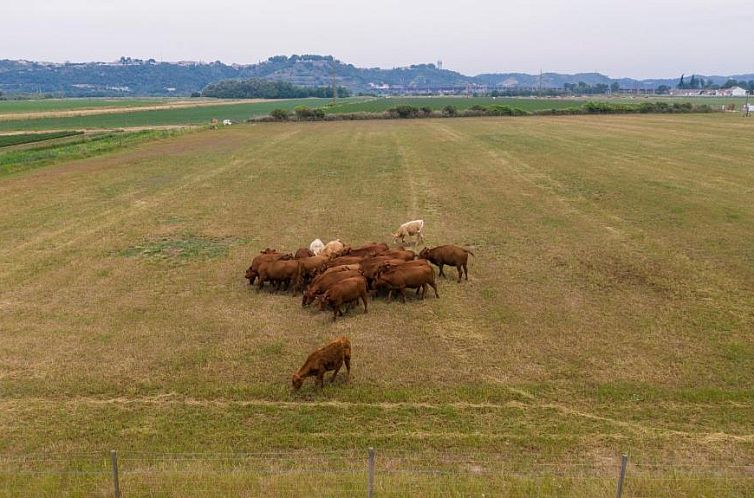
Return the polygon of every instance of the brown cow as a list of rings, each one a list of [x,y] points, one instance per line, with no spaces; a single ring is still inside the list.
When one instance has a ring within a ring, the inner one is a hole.
[[[340,281],[329,287],[323,295],[318,296],[320,303],[320,310],[324,310],[329,305],[333,310],[333,321],[337,320],[337,315],[344,316],[341,306],[345,304],[347,305],[355,301],[361,299],[364,305],[364,313],[368,312],[367,297],[367,283],[365,278],[361,276],[349,278]]]
[[[321,273],[322,275],[335,272],[342,271],[351,271],[356,270],[361,271],[361,264],[348,264],[346,265],[341,265],[328,268],[323,272]]]
[[[264,282],[269,281],[276,285],[286,284],[290,284],[294,293],[298,290],[301,284],[302,274],[302,266],[300,261],[294,259],[284,260],[280,259],[275,261],[265,262],[259,266],[259,280],[258,289],[261,290],[263,288]]]
[[[444,245],[431,248],[424,248],[420,253],[420,257],[428,260],[435,265],[439,267],[439,275],[444,276],[443,265],[455,266],[458,273],[458,282],[460,283],[463,274],[465,271],[465,277],[468,281],[468,270],[467,266],[468,254],[475,255],[470,250],[454,245]]]
[[[388,290],[388,303],[392,299],[392,290],[398,290],[404,303],[406,302],[405,297],[405,288],[411,288],[422,289],[422,300],[426,293],[426,286],[429,285],[435,290],[436,297],[440,298],[434,281],[435,273],[431,266],[426,265],[410,265],[407,267],[401,265],[378,274],[375,280],[375,288],[378,289],[384,288]]]
[[[309,248],[301,247],[296,252],[294,256],[295,259],[301,259],[309,257],[316,256],[315,255]]]
[[[302,277],[304,281],[313,278],[318,271],[325,265],[329,258],[327,256],[323,256],[313,256],[299,259],[302,265]]]
[[[347,370],[347,382],[350,378],[351,347],[349,339],[345,336],[341,336],[328,344],[316,350],[308,356],[303,366],[296,372],[292,375],[292,385],[294,390],[298,390],[302,385],[304,381],[307,377],[316,377],[317,386],[323,387],[324,383],[324,376],[327,371],[334,371],[331,380],[332,384],[344,362]]]
[[[410,261],[416,259],[416,254],[414,251],[403,249],[397,248],[399,249],[392,249],[386,252],[380,254],[380,256],[389,256],[398,259],[402,259],[406,261]]]
[[[331,272],[333,273],[318,275],[305,290],[302,300],[302,306],[305,306],[313,301],[316,296],[325,292],[329,287],[338,282],[345,279],[354,277],[361,276],[361,271],[350,270],[352,271]]]
[[[292,254],[282,254],[273,249],[267,248],[265,250],[261,251],[259,255],[254,258],[251,265],[246,271],[245,276],[249,281],[249,285],[253,285],[258,276],[258,272],[260,265],[266,262],[282,259],[292,259]]]
[[[359,264],[364,258],[356,256],[342,256],[340,257],[336,257],[328,261],[326,265],[328,269],[329,268],[336,266],[346,265],[351,264]]]
[[[352,248],[348,247],[343,251],[342,256],[353,256],[370,257],[389,251],[389,246],[384,243],[369,243],[357,248]]]

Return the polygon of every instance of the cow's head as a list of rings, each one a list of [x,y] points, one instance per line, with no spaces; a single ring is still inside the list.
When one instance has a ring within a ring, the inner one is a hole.
[[[302,385],[304,380],[298,373],[294,373],[292,376],[292,386],[293,390],[299,390]]]

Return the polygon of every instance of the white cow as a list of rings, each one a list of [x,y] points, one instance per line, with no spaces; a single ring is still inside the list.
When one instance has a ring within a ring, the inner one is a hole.
[[[412,236],[416,236],[416,242],[424,243],[424,238],[423,234],[424,222],[423,220],[414,220],[405,223],[400,226],[396,232],[392,234],[393,237],[396,242],[400,239],[401,243],[404,243],[405,237]]]
[[[324,248],[325,246],[323,242],[319,239],[316,239],[310,243],[309,249],[315,256],[320,254]]]

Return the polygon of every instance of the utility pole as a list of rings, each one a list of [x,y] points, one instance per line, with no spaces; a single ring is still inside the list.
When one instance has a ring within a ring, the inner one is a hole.
[[[539,80],[539,90],[538,92],[540,98],[542,95],[542,70],[540,67]]]

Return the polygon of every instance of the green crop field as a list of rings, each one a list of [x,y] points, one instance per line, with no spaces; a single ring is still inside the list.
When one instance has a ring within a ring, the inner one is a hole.
[[[75,131],[58,131],[60,132],[38,133],[4,135],[0,135],[0,147],[6,147],[31,143],[39,142],[72,136],[82,133]]]
[[[346,102],[329,109],[328,112],[338,113],[355,112],[382,112],[390,108],[400,105],[411,105],[417,107],[428,107],[434,110],[439,110],[448,105],[454,106],[459,110],[468,109],[476,105],[486,106],[495,105],[504,105],[526,111],[533,111],[547,109],[577,108],[589,101],[606,101],[614,103],[636,104],[644,102],[662,101],[671,103],[676,102],[691,102],[697,105],[706,104],[717,107],[723,104],[735,103],[738,110],[745,101],[745,98],[711,98],[693,97],[683,98],[655,96],[627,97],[617,97],[593,96],[591,97],[565,98],[544,98],[468,97],[407,97],[373,98],[359,102]]]
[[[350,496],[366,494],[366,447],[377,448],[375,496],[614,496],[620,453],[630,456],[624,497],[754,496],[754,154],[753,121],[722,113],[687,115],[625,115],[249,124],[135,142],[98,157],[60,159],[0,179],[0,496],[112,496],[109,449],[119,450],[122,496]],[[423,217],[428,245],[459,244],[472,248],[468,283],[439,278],[440,297],[389,303],[374,298],[366,315],[358,307],[333,324],[330,314],[302,308],[299,297],[250,288],[242,276],[254,255],[264,247],[294,250],[316,238],[354,243],[388,239],[400,222]],[[317,390],[310,381],[292,393],[289,378],[313,349],[344,333],[353,343],[352,378]]]
[[[174,126],[187,125],[208,125],[213,118],[221,120],[226,119],[237,121],[244,121],[255,115],[264,115],[277,108],[292,110],[295,106],[304,105],[311,107],[318,107],[331,103],[330,99],[316,99],[310,98],[233,104],[203,105],[202,106],[127,112],[74,116],[39,118],[34,119],[0,120],[0,131],[79,129]]]
[[[328,112],[342,113],[347,112],[381,112],[399,105],[410,105],[418,107],[428,107],[434,110],[440,110],[444,107],[450,105],[455,106],[458,110],[468,109],[476,105],[486,106],[496,104],[519,108],[528,111],[544,109],[575,107],[579,107],[587,101],[572,99],[546,99],[524,98],[461,97],[391,97],[389,98],[373,98],[367,101],[342,103],[328,110]]]

